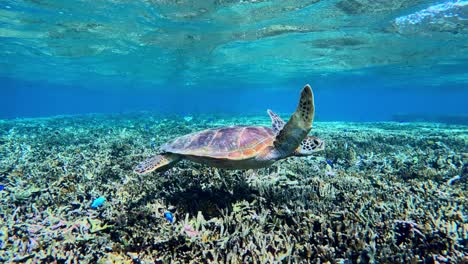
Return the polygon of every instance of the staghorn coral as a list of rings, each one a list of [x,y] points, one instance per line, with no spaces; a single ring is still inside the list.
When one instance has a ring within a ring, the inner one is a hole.
[[[266,117],[195,117],[188,123],[183,118],[146,114],[94,115],[6,121],[0,121],[0,183],[6,186],[0,193],[0,260],[4,262],[129,263],[264,263],[287,262],[295,263],[314,262],[347,263],[461,262],[466,259],[466,246],[468,227],[466,216],[467,162],[467,126],[422,123],[412,124],[386,123],[365,124],[316,122],[314,132],[328,143],[325,152],[309,158],[284,160],[269,168],[243,171],[232,171],[212,168],[188,162],[161,174],[137,176],[130,171],[142,158],[155,153],[155,147],[172,137],[212,126],[238,124],[270,124]],[[90,206],[93,199],[104,195],[107,200],[103,207],[93,210]],[[164,211],[171,211],[175,220],[172,225],[163,216]],[[326,159],[333,161],[333,168],[327,163]]]

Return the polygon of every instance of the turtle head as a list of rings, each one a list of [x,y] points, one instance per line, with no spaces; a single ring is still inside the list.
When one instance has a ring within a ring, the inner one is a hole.
[[[325,145],[324,141],[314,136],[309,136],[302,140],[302,141],[298,148],[294,151],[293,155],[296,156],[306,156],[311,155],[316,152],[324,150],[325,146]]]

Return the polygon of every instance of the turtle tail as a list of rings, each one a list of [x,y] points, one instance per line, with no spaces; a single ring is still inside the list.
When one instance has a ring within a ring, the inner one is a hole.
[[[149,173],[153,171],[164,171],[170,168],[181,159],[181,156],[176,154],[160,154],[151,157],[140,163],[135,167],[134,172],[138,174],[145,174]]]

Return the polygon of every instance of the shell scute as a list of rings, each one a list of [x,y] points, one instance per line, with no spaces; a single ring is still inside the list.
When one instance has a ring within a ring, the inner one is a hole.
[[[233,126],[214,129],[210,129],[194,133],[177,138],[161,147],[162,151],[175,153],[183,155],[203,156],[211,158],[216,158],[233,159],[233,160],[250,158],[256,155],[265,148],[273,144],[274,137],[274,133],[270,128],[258,126]]]
[[[256,152],[255,150],[251,149],[247,149],[243,151],[242,154],[242,155],[247,156],[251,156],[255,154]]]

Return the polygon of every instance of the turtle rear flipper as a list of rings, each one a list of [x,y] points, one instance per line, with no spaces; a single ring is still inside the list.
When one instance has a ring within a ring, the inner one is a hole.
[[[134,172],[140,174],[146,174],[156,170],[159,171],[164,171],[172,167],[177,162],[181,159],[180,155],[172,154],[159,154],[161,155],[156,155],[149,158],[139,164],[135,167]]]
[[[279,153],[279,155],[283,157],[288,156],[295,151],[302,141],[307,135],[311,129],[314,116],[314,100],[312,91],[310,86],[308,84],[303,88],[297,109],[286,124],[281,130],[276,137],[274,143],[275,148]]]

